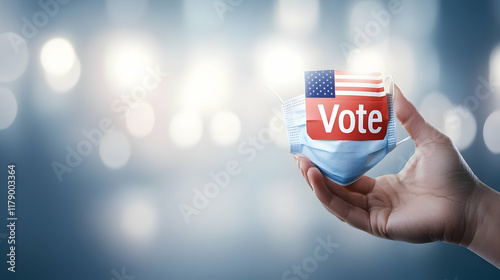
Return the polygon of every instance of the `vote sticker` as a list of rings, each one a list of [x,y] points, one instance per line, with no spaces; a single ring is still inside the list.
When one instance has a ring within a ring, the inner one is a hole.
[[[307,133],[312,140],[351,140],[355,141],[374,140],[381,140],[385,138],[389,121],[388,106],[382,79],[380,73],[361,73],[348,71],[329,70],[305,71],[306,123]]]

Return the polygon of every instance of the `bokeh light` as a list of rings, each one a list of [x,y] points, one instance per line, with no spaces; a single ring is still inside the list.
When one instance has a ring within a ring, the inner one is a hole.
[[[386,68],[387,74],[391,74],[400,88],[407,89],[405,92],[411,93],[415,87],[415,78],[420,76],[416,72],[416,58],[412,46],[406,41],[400,38],[392,37],[384,42],[385,54]],[[429,71],[433,71],[432,67],[436,65],[429,63],[425,66],[429,67]]]
[[[303,72],[305,68],[305,61],[306,59],[297,46],[292,43],[277,39],[272,39],[265,41],[257,47],[256,54],[257,72],[261,75],[264,82],[270,85],[277,90],[281,92],[284,87],[295,89],[302,88],[303,76]]]
[[[26,42],[22,37],[15,33],[11,32],[8,32],[0,34],[0,82],[10,82],[15,80],[24,73],[27,67],[29,59],[29,54]]]
[[[74,49],[70,42],[63,38],[55,38],[50,40],[43,46],[40,57],[42,65],[45,71],[51,74],[56,75],[62,75],[68,73],[72,69],[74,64],[76,60],[76,57]]]
[[[459,150],[463,150],[469,147],[475,139],[477,131],[477,126],[475,118],[473,114],[466,108],[462,106],[458,106],[444,113],[444,133],[452,140],[455,145]]]
[[[491,152],[496,154],[500,153],[500,111],[496,111],[489,115],[484,124],[483,135],[484,141],[487,147]]]
[[[8,128],[14,121],[17,115],[18,108],[16,98],[12,92],[6,88],[0,88],[0,130]]]
[[[123,167],[127,162],[131,154],[131,149],[129,141],[126,136],[122,133],[115,130],[104,135],[99,147],[99,154],[101,159],[106,166],[112,169],[117,169]]]
[[[125,236],[136,242],[146,241],[152,238],[156,232],[158,224],[158,216],[152,202],[139,197],[127,202],[122,210],[121,222],[123,233],[124,231]]]
[[[347,66],[348,70],[360,72],[378,72],[385,73],[385,61],[382,55],[378,52],[374,50],[368,49],[359,49],[350,53],[348,60]]]
[[[175,144],[181,147],[191,147],[197,144],[201,138],[203,131],[203,123],[200,117],[194,112],[185,111],[177,114],[172,118],[169,129],[171,138],[174,143]]]
[[[136,40],[123,38],[112,38],[106,50],[105,65],[106,76],[111,86],[119,90],[130,90],[134,86],[142,83],[143,78],[147,75],[145,67],[152,66],[156,63],[150,50],[143,41],[138,38]]]
[[[66,92],[73,88],[78,82],[80,78],[81,72],[81,64],[79,58],[75,55],[75,62],[69,72],[59,75],[53,74],[49,72],[45,72],[44,75],[46,81],[51,88],[55,91],[61,93]]]
[[[131,134],[135,136],[142,137],[148,135],[153,129],[155,122],[155,113],[153,108],[148,102],[142,101],[137,104],[137,107],[131,108],[129,113],[126,119],[127,127]]]
[[[216,144],[221,145],[228,145],[232,144],[239,138],[241,131],[241,124],[240,120],[237,115],[231,112],[227,111],[222,111],[215,114],[211,121],[210,126],[210,135],[212,139]]]
[[[225,58],[214,53],[211,54],[205,53],[203,54],[193,54],[191,60],[192,62],[190,66],[183,85],[183,90],[180,96],[182,105],[184,109],[200,111],[211,111],[223,106],[227,101],[229,88],[231,81],[229,74],[228,64]]]
[[[490,83],[496,86],[496,87],[500,87],[500,44],[498,44],[493,50],[490,55],[489,67],[490,79]]]
[[[319,16],[320,4],[318,0],[278,0],[276,12],[277,12],[276,18],[279,26],[283,29],[290,32],[302,34],[304,33],[308,33],[315,29],[319,21]]]
[[[443,94],[437,92],[433,92],[425,96],[418,108],[421,114],[427,122],[434,126],[435,128],[444,133],[445,125],[445,113],[453,109],[453,106],[450,100]]]

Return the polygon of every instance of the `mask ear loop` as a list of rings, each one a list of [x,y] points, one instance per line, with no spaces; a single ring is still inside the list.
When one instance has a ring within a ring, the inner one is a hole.
[[[392,98],[394,101],[395,97],[395,83],[394,79],[392,75],[387,75],[385,79],[384,78],[384,83],[386,83],[390,78],[390,80],[392,84],[392,92],[389,92],[392,94]],[[401,144],[411,139],[411,136],[408,136],[396,143],[396,147],[397,147]]]
[[[403,139],[396,143],[396,147],[405,142],[412,139],[410,138],[412,137],[408,136],[407,137]]]
[[[384,83],[386,83],[390,78],[390,80],[392,84],[392,91],[390,91],[391,96],[392,94],[393,101],[394,99],[394,95],[395,89],[394,85],[395,85],[394,79],[392,75],[387,75],[385,79],[384,78]]]
[[[279,100],[282,105],[284,103],[282,99],[279,95],[271,86],[267,85],[266,85],[268,89],[270,89],[276,96]]]

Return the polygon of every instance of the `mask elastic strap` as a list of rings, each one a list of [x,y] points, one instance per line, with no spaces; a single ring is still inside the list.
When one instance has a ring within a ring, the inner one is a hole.
[[[386,83],[390,78],[390,80],[392,83],[392,92],[391,92],[393,100],[394,100],[395,96],[395,83],[394,79],[392,75],[387,75],[385,79],[384,78],[384,83]],[[401,144],[411,139],[411,136],[408,136],[396,143],[396,147],[397,147]]]
[[[411,139],[411,138],[412,137],[408,136],[407,137],[403,139],[396,143],[396,147],[405,142]]]
[[[282,105],[284,103],[282,99],[279,95],[271,86],[267,85],[266,84],[267,88],[268,88],[274,93],[279,100]]]
[[[385,83],[390,79],[392,83],[392,90],[391,92],[393,100],[394,98],[395,89],[394,87],[395,83],[394,79],[392,75],[387,75],[385,79],[384,78],[384,83]]]

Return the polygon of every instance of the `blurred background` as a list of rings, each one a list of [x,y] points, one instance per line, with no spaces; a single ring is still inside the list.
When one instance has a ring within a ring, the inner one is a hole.
[[[0,0],[0,144],[1,182],[7,181],[7,164],[16,163],[17,207],[16,273],[7,272],[7,227],[0,227],[1,279],[224,279],[417,279],[499,279],[500,271],[463,247],[439,243],[413,245],[378,239],[343,224],[323,208],[307,186],[288,151],[288,143],[281,119],[280,104],[273,91],[285,99],[303,94],[303,71],[326,69],[377,71],[393,77],[406,96],[417,106],[428,121],[450,136],[479,179],[500,191],[500,1],[439,1],[199,0],[169,1],[127,0],[87,1],[67,0],[13,1]],[[412,141],[400,145],[367,175],[374,176],[399,172],[414,151]],[[314,250],[322,244],[318,239],[335,243],[336,247],[325,260],[315,259]],[[2,183],[0,219],[7,225],[7,187]],[[302,267],[303,276],[286,272],[294,265]],[[408,136],[398,123],[398,140]]]

